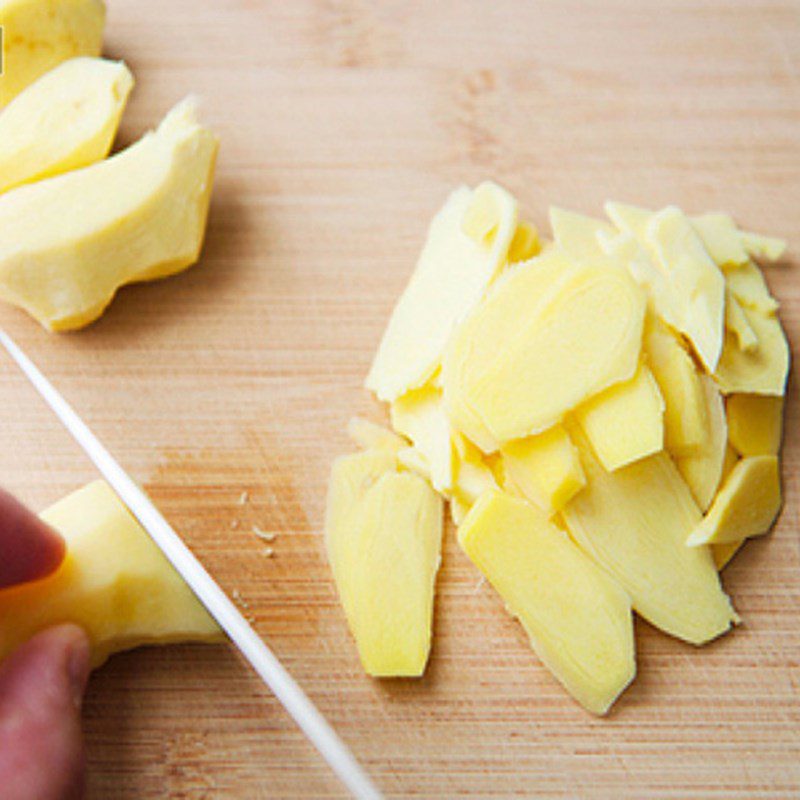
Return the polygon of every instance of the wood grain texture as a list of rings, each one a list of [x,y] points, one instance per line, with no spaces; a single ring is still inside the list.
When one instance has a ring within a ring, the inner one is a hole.
[[[435,646],[427,676],[419,682],[374,682],[363,676],[331,583],[320,536],[330,461],[349,448],[344,425],[354,412],[382,415],[360,386],[390,310],[416,259],[429,219],[452,186],[492,177],[515,191],[532,220],[544,225],[548,202],[595,213],[607,197],[655,206],[673,201],[691,211],[728,209],[742,225],[791,240],[790,264],[768,272],[796,358],[800,336],[800,5],[795,1],[490,2],[325,0],[110,0],[107,53],[127,59],[138,81],[120,138],[129,143],[189,90],[203,96],[205,117],[221,135],[222,149],[205,253],[199,266],[171,280],[123,290],[102,321],[80,334],[50,336],[16,309],[0,308],[0,321],[37,361],[151,494],[225,587],[239,592],[256,625],[392,798],[788,798],[800,794],[800,545],[800,405],[792,382],[784,454],[786,508],[773,535],[748,545],[724,574],[744,626],[699,652],[638,623],[639,678],[605,721],[580,710],[536,661],[521,631],[448,536],[438,590]],[[274,701],[226,648],[186,646],[116,656],[92,681],[86,712],[92,798],[339,798],[341,789]],[[93,470],[7,362],[0,367],[0,482],[39,508],[93,477]],[[272,559],[249,531],[254,524],[277,533]]]

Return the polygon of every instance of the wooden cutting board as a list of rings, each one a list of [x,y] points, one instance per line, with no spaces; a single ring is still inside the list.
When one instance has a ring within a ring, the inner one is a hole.
[[[80,334],[51,336],[14,308],[0,308],[0,321],[38,362],[156,500],[226,589],[236,592],[248,615],[391,797],[782,798],[800,795],[800,552],[798,542],[800,423],[796,381],[790,387],[784,460],[786,507],[774,534],[748,545],[725,572],[725,583],[745,624],[713,645],[699,651],[637,623],[639,677],[606,720],[581,711],[538,663],[520,630],[455,545],[449,529],[438,587],[435,647],[424,680],[372,682],[362,674],[334,592],[321,540],[326,480],[333,456],[348,450],[344,424],[355,412],[383,418],[360,385],[391,308],[411,271],[431,216],[454,185],[494,177],[518,195],[526,214],[543,227],[549,202],[596,214],[608,197],[654,206],[675,202],[691,211],[728,209],[743,226],[790,239],[789,264],[768,271],[796,357],[800,333],[800,10],[799,2],[514,2],[369,2],[365,0],[111,0],[106,52],[130,63],[138,82],[120,139],[129,144],[189,91],[204,97],[204,116],[221,136],[222,146],[207,243],[199,266],[162,283],[125,289],[101,321]],[[274,700],[226,647],[184,646],[118,655],[93,678],[85,712],[92,798],[342,798],[341,789]],[[39,508],[94,477],[93,470],[9,363],[0,368],[0,482]],[[254,525],[277,534],[271,559],[251,530]]]

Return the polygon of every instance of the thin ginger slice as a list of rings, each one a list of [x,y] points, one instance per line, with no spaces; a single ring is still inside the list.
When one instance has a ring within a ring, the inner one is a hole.
[[[499,270],[505,265],[509,247],[517,227],[517,204],[513,197],[496,184],[484,183],[473,191],[464,186],[453,192],[431,223],[426,242],[414,272],[391,317],[366,381],[366,386],[382,400],[391,402],[412,389],[422,386],[438,368],[444,348],[454,329],[477,303]]]
[[[685,541],[689,548],[712,544],[734,543],[742,539],[764,534],[768,531],[778,514],[781,506],[780,471],[778,457],[773,455],[744,457],[736,465],[715,498],[707,514]]]
[[[498,592],[510,611],[524,626],[534,650],[545,665],[579,703],[594,714],[604,714],[635,675],[635,657],[630,599],[620,585],[582,553],[563,531],[554,526],[541,511],[502,492],[492,492],[481,498],[460,526],[458,536],[461,547]]]

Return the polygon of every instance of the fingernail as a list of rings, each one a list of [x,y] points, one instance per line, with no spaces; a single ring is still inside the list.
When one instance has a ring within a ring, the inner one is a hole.
[[[85,639],[74,643],[68,661],[68,677],[73,701],[77,710],[81,710],[83,699],[90,672],[90,649],[88,643]]]

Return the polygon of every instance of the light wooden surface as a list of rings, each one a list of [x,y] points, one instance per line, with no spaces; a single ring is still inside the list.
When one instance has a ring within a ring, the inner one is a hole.
[[[111,0],[106,52],[127,59],[138,81],[121,139],[129,143],[189,90],[203,95],[205,116],[223,139],[205,256],[196,268],[167,282],[125,289],[101,322],[79,335],[50,336],[15,309],[0,308],[0,319],[151,493],[227,590],[238,590],[257,626],[391,797],[745,798],[798,796],[800,787],[800,554],[798,547],[800,432],[795,382],[788,407],[784,470],[787,506],[774,534],[747,547],[725,572],[725,583],[745,621],[739,630],[700,652],[638,623],[639,678],[606,720],[595,720],[578,708],[537,662],[519,629],[448,536],[439,584],[434,652],[424,681],[376,683],[362,675],[324,560],[321,531],[328,468],[334,456],[348,449],[344,423],[356,411],[381,417],[360,386],[391,307],[412,268],[429,219],[452,186],[491,177],[511,188],[534,221],[544,225],[548,202],[595,213],[607,197],[654,206],[674,201],[689,210],[728,209],[741,224],[791,240],[790,264],[769,273],[796,356],[800,334],[800,4],[675,0],[639,2],[368,2],[364,0]],[[91,772],[90,798],[341,798],[340,788],[272,698],[225,647],[187,646],[119,655],[93,678],[85,714]],[[90,467],[11,365],[0,366],[0,482],[40,508],[94,476]],[[278,534],[272,559],[249,531],[254,524]]]

